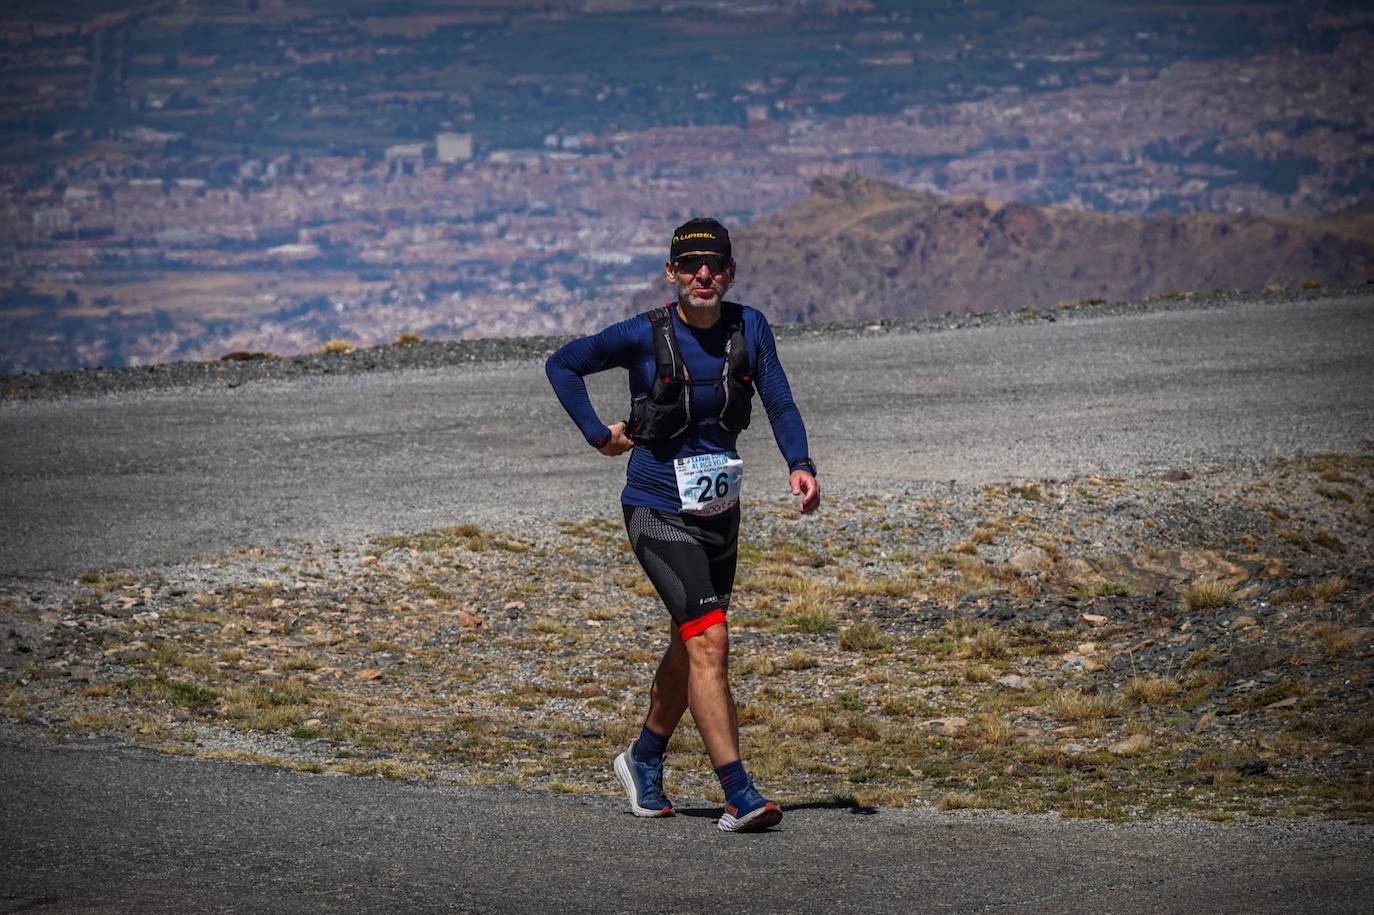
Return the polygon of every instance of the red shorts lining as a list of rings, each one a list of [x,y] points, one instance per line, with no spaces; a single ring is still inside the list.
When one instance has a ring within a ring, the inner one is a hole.
[[[725,623],[727,619],[724,610],[718,608],[712,610],[701,616],[687,621],[679,625],[678,629],[680,637],[685,641],[701,633],[715,625]]]

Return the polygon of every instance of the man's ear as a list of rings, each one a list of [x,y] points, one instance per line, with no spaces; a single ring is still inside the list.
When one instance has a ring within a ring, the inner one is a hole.
[[[664,272],[665,278],[670,284],[675,284],[676,280],[676,270],[672,261],[670,260],[665,262]]]

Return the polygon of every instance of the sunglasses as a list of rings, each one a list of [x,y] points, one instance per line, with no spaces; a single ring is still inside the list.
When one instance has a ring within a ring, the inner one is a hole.
[[[714,276],[725,273],[733,261],[729,256],[722,254],[692,254],[677,258],[674,262],[675,269],[679,274],[696,275],[704,264]]]

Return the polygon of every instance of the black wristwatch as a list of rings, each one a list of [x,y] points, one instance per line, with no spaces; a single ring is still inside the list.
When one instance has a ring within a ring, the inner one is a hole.
[[[809,458],[802,458],[789,462],[789,472],[799,470],[803,470],[815,477],[818,473],[815,463]]]

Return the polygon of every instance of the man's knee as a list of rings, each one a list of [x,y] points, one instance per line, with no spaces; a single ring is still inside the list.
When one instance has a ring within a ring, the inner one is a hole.
[[[685,641],[689,662],[693,668],[724,668],[728,654],[728,628],[723,620],[700,631]]]

